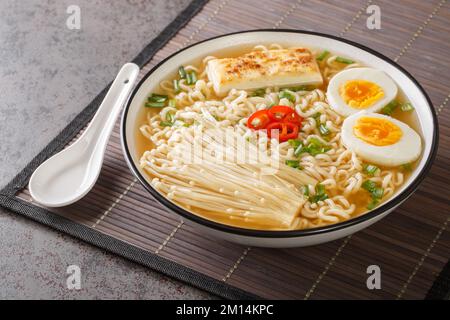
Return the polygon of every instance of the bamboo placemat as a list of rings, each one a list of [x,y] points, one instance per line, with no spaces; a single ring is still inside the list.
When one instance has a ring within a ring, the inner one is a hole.
[[[99,104],[105,91],[81,114],[1,192],[0,199],[3,206],[101,247],[226,298],[351,299],[406,299],[443,298],[448,294],[449,270],[443,271],[450,255],[450,232],[446,229],[450,218],[450,114],[446,107],[450,96],[450,5],[444,0],[371,1],[259,0],[211,0],[182,28],[183,23],[195,13],[203,1],[194,1],[193,5],[139,55],[136,61],[142,66],[141,77],[166,56],[187,45],[213,36],[241,30],[261,28],[285,28],[309,30],[340,36],[368,46],[395,60],[413,74],[428,92],[436,108],[440,124],[440,147],[434,166],[417,192],[397,210],[376,224],[347,238],[314,247],[291,249],[273,249],[249,248],[221,241],[206,235],[193,228],[189,222],[169,213],[157,203],[131,175],[122,155],[118,124],[115,129],[108,146],[102,172],[94,189],[82,200],[68,207],[50,211],[32,204],[26,187],[30,173],[45,159],[71,141],[86,124]],[[369,30],[366,26],[366,7],[375,4],[381,8],[381,30]],[[368,290],[366,269],[369,265],[378,265],[381,270],[382,290]]]

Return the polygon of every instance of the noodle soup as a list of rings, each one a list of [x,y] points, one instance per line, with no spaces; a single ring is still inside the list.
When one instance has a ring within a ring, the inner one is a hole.
[[[405,183],[421,152],[421,141],[416,132],[419,128],[416,113],[392,80],[378,70],[366,68],[357,61],[328,52],[296,47],[292,49],[273,44],[245,48],[238,52],[225,51],[216,56],[208,56],[189,65],[181,66],[178,74],[161,82],[159,91],[149,93],[148,100],[141,110],[136,131],[137,151],[140,163],[153,187],[170,200],[192,213],[220,223],[249,229],[270,230],[290,230],[314,228],[347,220],[368,212],[387,200]],[[232,151],[242,154],[237,145],[216,137],[232,134],[232,141],[244,141],[247,160],[242,162],[216,157]],[[212,154],[200,159],[194,154],[186,158],[187,150],[193,151],[197,142],[202,147],[212,147]],[[280,72],[267,75],[267,71],[275,69],[277,55],[282,55],[277,70],[298,70],[295,76]],[[276,162],[276,170],[272,175],[263,172],[272,166]],[[307,84],[285,84],[300,79]],[[261,161],[267,153],[271,161]],[[252,87],[254,82],[258,82],[258,88]],[[264,68],[268,59],[269,69]],[[284,62],[293,60],[291,65]]]

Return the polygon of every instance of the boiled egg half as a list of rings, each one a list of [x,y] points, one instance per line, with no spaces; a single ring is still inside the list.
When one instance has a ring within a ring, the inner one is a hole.
[[[343,123],[341,136],[343,144],[363,159],[371,163],[389,167],[396,166],[412,162],[418,159],[422,149],[420,136],[411,128],[406,124],[394,118],[385,115],[374,113],[360,112],[346,118]]]
[[[346,117],[363,110],[370,112],[376,112],[380,110],[397,96],[397,87],[393,80],[383,71],[371,68],[352,68],[340,72],[330,79],[327,91],[327,98],[331,108],[341,115]]]

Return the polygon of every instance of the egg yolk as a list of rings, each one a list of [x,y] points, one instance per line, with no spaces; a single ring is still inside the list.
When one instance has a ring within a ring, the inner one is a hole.
[[[372,145],[379,146],[384,146],[391,145],[399,141],[403,134],[401,130],[397,125],[390,121],[385,119],[380,118],[368,117],[360,117],[356,122],[353,128],[354,135],[358,138],[367,143]]]
[[[382,88],[376,84],[372,82],[364,80],[348,80],[340,89],[340,95],[347,105],[353,108],[360,109],[364,109],[369,107],[379,100],[384,97],[384,93]]]

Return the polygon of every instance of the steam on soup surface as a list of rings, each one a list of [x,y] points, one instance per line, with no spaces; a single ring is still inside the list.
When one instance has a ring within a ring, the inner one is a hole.
[[[348,58],[335,55],[325,50],[317,52],[303,47],[284,48],[273,43],[267,46],[261,45],[219,58],[208,56],[200,62],[180,67],[176,76],[161,82],[159,91],[150,93],[141,113],[136,133],[141,167],[145,170],[153,187],[167,198],[192,213],[217,222],[250,229],[285,230],[312,228],[347,220],[373,209],[391,197],[406,180],[422,150],[414,108],[403,96],[392,79],[382,71],[366,67]]]

